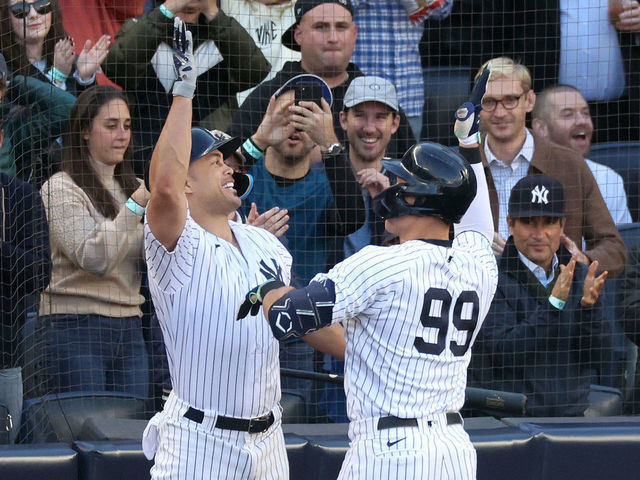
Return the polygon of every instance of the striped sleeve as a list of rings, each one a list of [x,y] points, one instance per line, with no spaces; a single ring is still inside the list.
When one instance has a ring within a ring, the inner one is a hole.
[[[184,287],[189,281],[192,274],[195,254],[199,236],[194,221],[188,213],[185,225],[176,245],[172,251],[168,251],[162,243],[155,237],[148,224],[145,216],[145,255],[149,278],[160,290],[169,294],[175,293]]]
[[[454,246],[464,251],[472,253],[483,270],[493,279],[497,282],[497,263],[491,247],[491,242],[482,234],[475,231],[464,231],[456,236],[453,242]]]
[[[384,247],[368,246],[338,264],[325,274],[319,274],[312,280],[321,282],[325,279],[330,279],[335,285],[335,302],[333,310],[333,323],[337,323],[364,313],[376,300],[379,294],[383,294],[391,288],[394,282],[398,282],[406,267],[403,262],[381,253]]]

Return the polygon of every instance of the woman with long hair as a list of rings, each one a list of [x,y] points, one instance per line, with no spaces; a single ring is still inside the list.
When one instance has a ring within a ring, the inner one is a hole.
[[[149,195],[141,181],[134,176],[130,161],[131,145],[131,121],[128,103],[123,93],[113,87],[95,86],[83,92],[72,109],[68,131],[65,135],[62,171],[55,174],[43,185],[41,193],[49,221],[52,262],[52,280],[41,296],[39,325],[46,369],[56,391],[85,390],[111,390],[127,392],[147,397],[148,388],[148,365],[141,324],[141,305],[145,298],[140,294],[143,239],[142,218]]]
[[[105,34],[91,48],[91,43],[88,39],[77,57],[74,52],[75,45],[64,30],[57,0],[38,0],[34,1],[16,0],[0,0],[0,52],[4,54],[10,69],[14,75],[32,76],[50,82],[60,88],[76,93],[94,83],[95,75],[108,52],[111,37]]]

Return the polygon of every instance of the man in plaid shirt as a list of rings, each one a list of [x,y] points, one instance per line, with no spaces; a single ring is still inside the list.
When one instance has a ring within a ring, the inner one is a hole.
[[[406,115],[415,136],[419,140],[422,124],[422,115],[424,100],[424,87],[420,54],[418,46],[423,33],[423,22],[426,18],[440,20],[446,18],[452,10],[453,0],[420,0],[421,7],[413,0],[352,0],[354,11],[354,21],[358,28],[357,40],[352,60],[366,75],[377,75],[388,79],[397,89],[399,104]]]

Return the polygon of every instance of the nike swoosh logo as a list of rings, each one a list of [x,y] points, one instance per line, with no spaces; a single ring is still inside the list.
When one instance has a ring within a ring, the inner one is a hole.
[[[388,447],[390,447],[406,439],[406,437],[404,437],[400,439],[393,442],[388,441],[387,444]]]

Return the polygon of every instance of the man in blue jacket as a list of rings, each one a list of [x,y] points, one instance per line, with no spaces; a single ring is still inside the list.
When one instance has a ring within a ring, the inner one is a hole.
[[[541,175],[531,175],[517,182],[510,195],[507,220],[510,234],[499,262],[499,279],[495,297],[474,347],[475,362],[471,373],[483,387],[526,394],[528,398],[528,414],[532,416],[582,416],[587,408],[590,384],[595,383],[597,371],[602,356],[609,349],[605,314],[599,297],[608,272],[596,273],[599,263],[595,261],[589,266],[583,265],[565,249],[560,240],[566,220],[563,187],[557,180]]]

